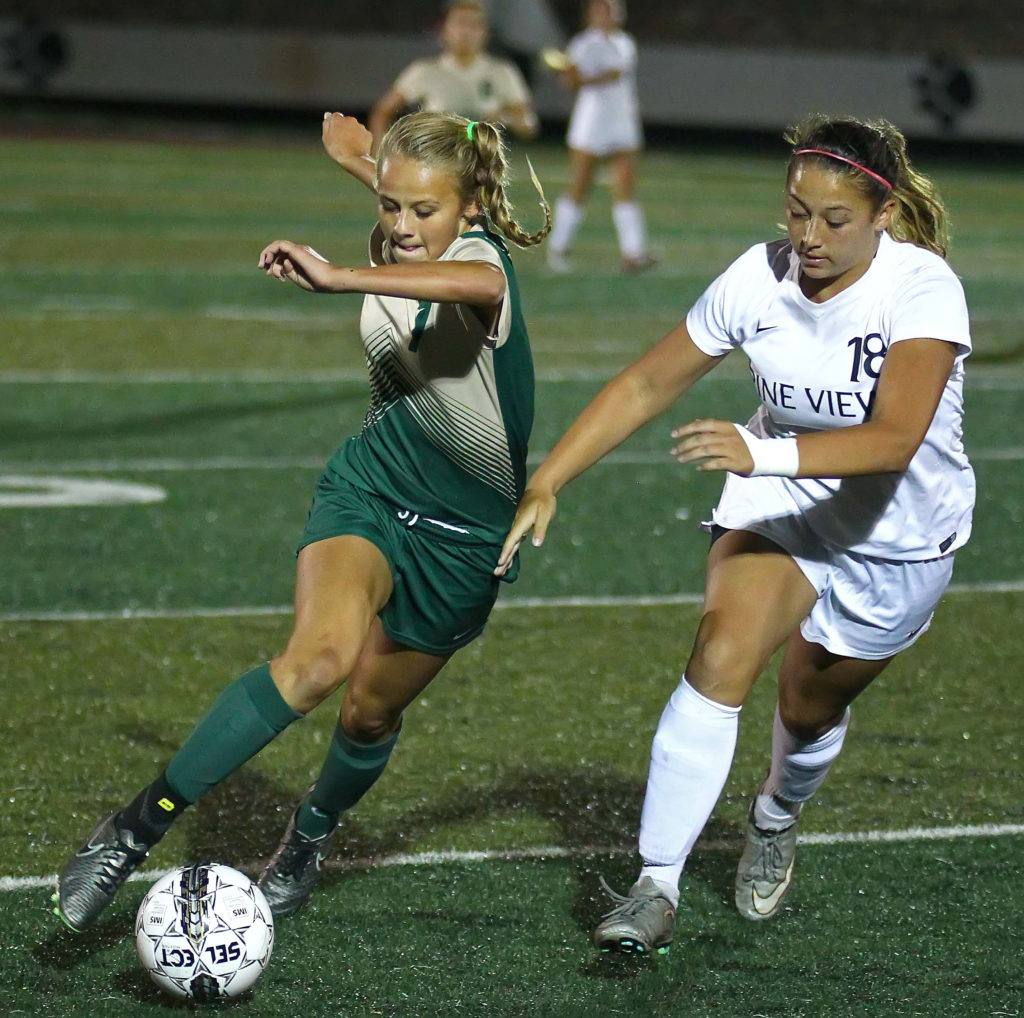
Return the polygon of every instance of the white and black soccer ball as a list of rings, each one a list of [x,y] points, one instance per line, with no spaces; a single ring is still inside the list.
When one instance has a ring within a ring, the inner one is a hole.
[[[159,879],[148,892],[138,910],[135,926],[136,949],[142,965],[159,988],[176,997],[201,1003],[239,995],[249,989],[263,972],[271,955],[274,939],[272,912],[260,888],[241,872],[218,862],[178,868]]]

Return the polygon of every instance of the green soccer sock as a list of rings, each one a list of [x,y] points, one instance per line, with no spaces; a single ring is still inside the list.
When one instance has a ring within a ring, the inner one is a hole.
[[[357,743],[348,736],[338,723],[321,772],[311,792],[301,803],[296,821],[296,829],[306,837],[317,838],[329,832],[334,825],[339,814],[355,805],[383,773],[398,738],[398,731],[380,741],[370,744]]]
[[[168,784],[185,800],[193,802],[238,769],[293,722],[303,716],[288,705],[273,682],[268,664],[264,664],[240,676],[223,691],[169,763],[165,773]]]

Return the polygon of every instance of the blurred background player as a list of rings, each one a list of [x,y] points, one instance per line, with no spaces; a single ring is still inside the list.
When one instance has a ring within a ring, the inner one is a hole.
[[[648,249],[644,211],[634,197],[637,159],[643,140],[635,78],[637,47],[634,38],[621,29],[625,15],[621,0],[588,0],[585,10],[585,30],[571,39],[566,51],[566,66],[562,73],[563,84],[577,93],[567,132],[570,161],[570,181],[568,193],[560,197],[555,206],[553,230],[548,245],[548,266],[555,272],[570,271],[566,255],[582,219],[598,165],[606,160],[611,170],[612,214],[625,272],[638,272],[656,263]]]
[[[500,123],[520,139],[531,139],[537,134],[538,122],[529,88],[521,72],[513,63],[487,53],[488,24],[485,6],[478,0],[454,0],[447,4],[440,32],[442,52],[439,56],[416,60],[405,69],[370,111],[368,125],[376,146],[393,120],[402,112],[415,108],[436,112],[452,112],[471,119]]]

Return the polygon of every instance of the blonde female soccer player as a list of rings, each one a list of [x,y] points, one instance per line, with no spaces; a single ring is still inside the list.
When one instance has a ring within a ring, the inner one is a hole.
[[[58,914],[77,931],[91,924],[180,813],[345,683],[340,718],[321,773],[294,813],[260,883],[276,916],[296,911],[313,888],[340,814],[355,804],[381,775],[397,740],[403,712],[456,651],[481,633],[499,591],[494,565],[524,487],[527,446],[533,416],[535,377],[513,264],[496,230],[520,246],[536,245],[548,231],[550,216],[541,194],[546,224],[529,235],[510,217],[503,141],[497,126],[446,114],[418,113],[401,119],[385,134],[376,163],[369,158],[371,136],[356,120],[326,114],[323,138],[331,156],[376,193],[378,220],[370,239],[369,267],[338,267],[302,245],[280,239],[266,246],[258,266],[270,276],[321,294],[363,293],[361,332],[370,371],[371,399],[362,431],[342,444],[319,479],[298,552],[294,628],[283,652],[229,684],[158,778],[130,803],[101,820],[59,877]]]
[[[713,520],[703,613],[684,675],[664,708],[653,743],[639,842],[643,865],[638,880],[599,924],[594,939],[601,949],[628,953],[666,949],[672,938],[682,867],[723,788],[734,754],[739,712],[755,680],[776,650],[784,646],[769,772],[753,800],[734,891],[740,914],[756,921],[776,915],[791,883],[800,807],[816,793],[843,744],[853,700],[927,629],[952,572],[954,554],[970,537],[976,483],[962,444],[964,361],[972,346],[962,285],[946,262],[947,215],[930,182],[912,169],[901,133],[889,123],[817,116],[794,128],[784,200],[788,237],[748,249],[710,286],[679,325],[595,397],[531,478],[498,568],[505,567],[531,527],[536,545],[543,541],[561,488],[675,401],[733,350],[742,350],[750,362],[760,406],[746,425],[699,419],[673,431],[676,458],[701,470],[729,472]]]
[[[611,166],[612,210],[624,271],[639,272],[656,263],[649,250],[644,210],[635,197],[638,154],[644,142],[635,82],[637,51],[635,39],[621,28],[625,15],[622,0],[590,0],[586,6],[586,29],[569,41],[566,53],[568,66],[561,76],[564,83],[577,94],[566,135],[570,159],[570,189],[557,200],[547,257],[549,267],[558,273],[571,270],[567,255],[583,217],[598,166],[605,161]]]

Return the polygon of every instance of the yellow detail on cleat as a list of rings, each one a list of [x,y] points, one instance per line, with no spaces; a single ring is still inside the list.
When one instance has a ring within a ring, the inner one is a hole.
[[[175,808],[175,804],[170,800],[165,797],[158,800],[157,806],[158,805],[167,812],[174,812]]]

